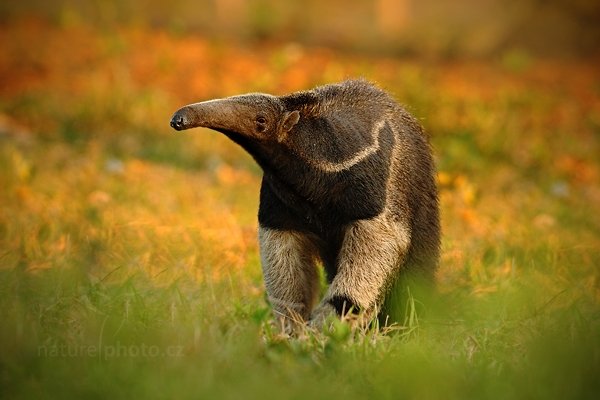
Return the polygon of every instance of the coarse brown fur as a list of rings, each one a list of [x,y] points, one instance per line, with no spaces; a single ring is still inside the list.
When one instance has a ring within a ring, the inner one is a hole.
[[[364,80],[352,80],[278,97],[264,94],[250,94],[188,105],[177,111],[170,124],[178,130],[202,126],[222,132],[249,152],[264,170],[259,209],[259,235],[262,264],[267,294],[275,312],[284,318],[300,318],[320,325],[330,314],[361,311],[368,314],[380,310],[392,284],[401,276],[410,273],[432,278],[438,263],[440,236],[438,203],[434,165],[428,141],[419,123],[385,92]],[[322,300],[317,304],[318,285],[317,262],[324,264],[329,286]]]

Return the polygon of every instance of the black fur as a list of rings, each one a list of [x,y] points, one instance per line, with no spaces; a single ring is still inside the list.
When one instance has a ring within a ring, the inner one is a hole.
[[[355,304],[348,298],[344,296],[334,296],[327,301],[335,308],[337,315],[342,315],[350,313],[354,314],[358,314],[362,311],[359,306]]]

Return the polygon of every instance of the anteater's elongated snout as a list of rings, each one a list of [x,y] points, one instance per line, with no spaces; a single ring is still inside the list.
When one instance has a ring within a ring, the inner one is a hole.
[[[172,117],[170,122],[170,126],[174,129],[178,131],[189,129],[194,127],[201,126],[201,122],[199,120],[198,110],[195,109],[201,109],[200,105],[201,103],[189,105],[183,107],[176,111]]]
[[[170,126],[174,129],[179,131],[199,127],[203,127],[212,129],[235,130],[249,117],[249,108],[244,106],[239,100],[228,98],[207,101],[186,105],[175,112],[170,122]]]
[[[174,129],[179,131],[182,130],[186,129],[185,126],[185,119],[183,115],[178,110],[173,116],[170,122],[170,126]]]

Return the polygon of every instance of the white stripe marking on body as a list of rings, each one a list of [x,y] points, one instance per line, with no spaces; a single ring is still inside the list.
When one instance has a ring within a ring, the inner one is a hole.
[[[375,124],[371,133],[373,139],[373,143],[350,158],[339,162],[323,161],[319,161],[311,159],[307,159],[305,160],[315,168],[325,172],[331,173],[340,172],[348,169],[357,164],[378,151],[380,146],[379,139],[381,132],[388,120],[386,117]]]

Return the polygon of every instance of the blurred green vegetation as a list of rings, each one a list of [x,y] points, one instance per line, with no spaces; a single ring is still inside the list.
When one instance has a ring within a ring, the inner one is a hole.
[[[600,388],[600,216],[600,75],[596,58],[548,59],[525,47],[504,50],[489,59],[425,59],[366,54],[306,45],[312,41],[347,46],[308,30],[302,39],[288,22],[321,10],[312,2],[303,3],[301,15],[290,5],[263,1],[254,12],[264,33],[241,32],[249,37],[277,37],[274,41],[223,40],[232,31],[184,22],[196,13],[171,11],[197,5],[176,1],[171,4],[141,2],[3,3],[0,31],[0,349],[0,396],[10,398],[128,397],[321,398],[595,398]],[[345,321],[337,321],[331,330],[295,338],[283,337],[272,325],[264,295],[256,238],[256,214],[261,173],[249,156],[217,133],[201,130],[176,135],[167,125],[173,111],[184,103],[252,91],[284,93],[354,76],[364,76],[379,83],[418,117],[431,137],[438,165],[444,237],[437,293],[430,295],[412,286],[402,294],[406,305],[401,324],[390,330],[353,330]],[[370,1],[343,6],[358,14]],[[202,18],[213,24],[214,9],[206,8]],[[289,13],[288,19],[270,19],[278,13]],[[31,10],[54,21],[31,17]]]

